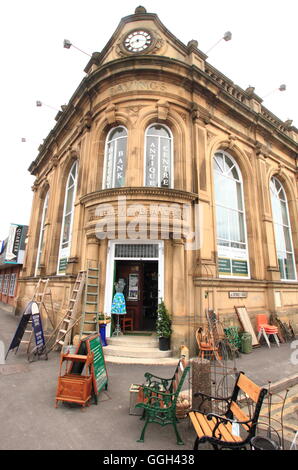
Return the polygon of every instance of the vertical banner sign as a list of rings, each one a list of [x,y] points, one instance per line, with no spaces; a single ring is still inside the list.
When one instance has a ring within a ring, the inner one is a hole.
[[[32,314],[32,328],[33,328],[36,345],[36,350],[38,355],[45,353],[45,342],[42,324],[41,318],[38,306],[34,301],[31,308]]]
[[[19,225],[11,224],[7,244],[5,259],[5,263],[17,263],[18,261],[18,256],[20,248],[22,233],[23,226]]]

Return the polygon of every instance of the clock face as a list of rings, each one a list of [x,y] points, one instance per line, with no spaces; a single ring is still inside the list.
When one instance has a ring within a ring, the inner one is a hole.
[[[136,30],[128,34],[124,40],[124,45],[126,49],[130,52],[141,52],[147,49],[152,43],[152,36],[149,32],[142,30]]]

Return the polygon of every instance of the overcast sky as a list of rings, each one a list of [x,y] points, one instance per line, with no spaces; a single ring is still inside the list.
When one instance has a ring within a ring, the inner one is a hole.
[[[0,198],[1,203],[0,222],[0,240],[7,237],[10,223],[28,224],[32,199],[31,187],[35,179],[27,170],[30,164],[36,158],[38,147],[56,123],[54,119],[57,111],[44,106],[36,107],[36,99],[58,110],[62,104],[66,104],[85,75],[84,70],[89,58],[72,47],[68,50],[63,48],[63,39],[68,39],[79,48],[89,53],[102,50],[114,32],[122,17],[132,14],[140,3],[151,13],[156,13],[164,25],[185,44],[194,39],[199,42],[199,49],[205,52],[217,42],[227,30],[232,32],[232,40],[228,42],[222,41],[208,55],[208,62],[219,70],[241,87],[254,86],[256,94],[263,97],[283,84],[287,87],[286,91],[272,93],[264,99],[263,105],[282,120],[292,119],[294,125],[298,128],[298,99],[297,22],[298,0],[211,0],[207,1],[193,0],[146,0],[139,3],[135,0],[117,0],[111,1],[85,0],[11,0],[1,3],[1,19],[0,36],[2,68],[0,94],[1,163]],[[21,138],[26,138],[26,142],[21,142]]]

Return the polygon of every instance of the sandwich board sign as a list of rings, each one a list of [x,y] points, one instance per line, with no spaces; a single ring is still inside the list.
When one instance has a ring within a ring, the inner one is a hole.
[[[37,303],[31,300],[27,305],[24,311],[17,328],[13,338],[7,352],[5,359],[7,358],[9,351],[10,351],[15,349],[15,353],[17,352],[22,341],[25,331],[30,320],[32,320],[32,329],[33,329],[36,346],[32,352],[37,353],[39,356],[45,353],[45,344],[41,319],[39,308]]]

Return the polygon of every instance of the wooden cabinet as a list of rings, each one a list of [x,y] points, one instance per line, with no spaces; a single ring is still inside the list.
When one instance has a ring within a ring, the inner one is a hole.
[[[92,354],[87,355],[67,354],[62,354],[60,362],[60,374],[58,378],[58,383],[56,397],[56,409],[59,401],[78,403],[84,406],[88,405],[92,395],[92,376],[91,372]],[[73,364],[78,362],[81,362],[86,374],[87,375],[75,374],[69,372]],[[66,362],[66,369],[64,374],[62,374],[63,362]]]

